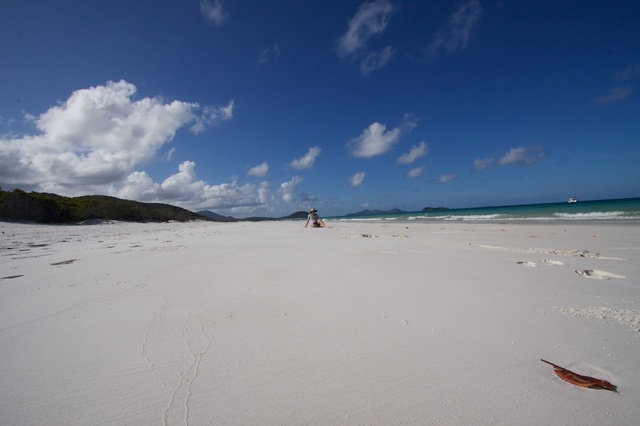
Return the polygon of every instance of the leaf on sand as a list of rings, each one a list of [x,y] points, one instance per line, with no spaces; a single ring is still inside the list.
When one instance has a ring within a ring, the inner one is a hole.
[[[568,382],[581,387],[596,387],[617,392],[617,387],[609,382],[605,380],[595,378],[581,375],[559,366],[543,359],[540,360],[551,365],[554,367],[554,371],[558,377]]]

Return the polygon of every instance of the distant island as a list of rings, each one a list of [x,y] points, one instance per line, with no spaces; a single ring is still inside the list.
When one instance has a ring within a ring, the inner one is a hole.
[[[392,214],[403,213],[405,212],[401,210],[396,208],[393,208],[389,210],[380,210],[376,209],[374,210],[370,210],[366,209],[359,212],[346,214],[345,216],[349,217],[352,216],[362,216],[375,215]]]
[[[426,207],[421,210],[423,212],[431,212],[442,211],[446,211],[450,209],[446,207]]]
[[[199,215],[210,219],[213,221],[224,222],[238,222],[239,220],[235,218],[230,216],[226,216],[218,214],[209,210],[202,210],[204,211],[199,211],[195,213]]]

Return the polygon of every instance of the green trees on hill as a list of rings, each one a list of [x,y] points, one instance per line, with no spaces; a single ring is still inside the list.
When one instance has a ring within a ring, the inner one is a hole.
[[[161,221],[174,220],[178,221],[201,220],[206,219],[201,216],[184,209],[166,204],[152,203],[144,203],[120,199],[113,197],[96,195],[76,197],[65,197],[54,194],[33,192],[29,193],[16,189],[12,191],[0,191],[0,220],[31,221],[39,223],[67,223],[95,219],[102,219],[128,221]]]

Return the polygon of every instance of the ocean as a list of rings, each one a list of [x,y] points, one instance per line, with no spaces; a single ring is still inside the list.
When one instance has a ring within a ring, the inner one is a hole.
[[[640,224],[640,198],[628,198],[624,199],[585,201],[581,201],[571,204],[566,202],[539,204],[453,209],[443,211],[421,212],[406,212],[391,214],[332,217],[331,220],[346,221],[391,221],[408,222],[461,221],[491,223],[508,222],[570,222],[579,223],[594,222],[603,223]]]

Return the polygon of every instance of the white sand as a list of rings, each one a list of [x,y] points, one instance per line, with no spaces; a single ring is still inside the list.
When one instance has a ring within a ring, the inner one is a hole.
[[[0,423],[8,425],[80,425],[113,424],[141,425],[288,424],[509,424],[636,425],[640,420],[640,227],[619,225],[467,224],[460,223],[392,224],[332,222],[329,229],[303,229],[304,222],[272,223],[108,224],[85,226],[53,226],[0,223]],[[619,393],[577,387],[559,379],[541,357],[579,373],[607,380],[618,386]]]

